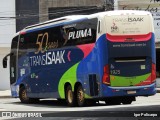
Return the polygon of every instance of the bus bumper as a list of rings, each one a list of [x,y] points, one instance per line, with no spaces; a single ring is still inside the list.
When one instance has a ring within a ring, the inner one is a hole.
[[[143,86],[139,86],[123,87],[115,87],[107,86],[103,85],[103,96],[108,97],[124,96],[150,96],[156,94],[157,90],[156,92],[156,83],[152,83],[154,84]]]
[[[11,93],[12,97],[17,98],[19,97],[19,85],[14,86],[16,85],[11,85]]]

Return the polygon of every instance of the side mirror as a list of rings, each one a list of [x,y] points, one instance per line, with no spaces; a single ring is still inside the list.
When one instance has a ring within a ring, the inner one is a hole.
[[[8,56],[12,56],[13,54],[14,53],[10,53],[6,55],[3,59],[3,68],[7,68],[7,58]]]
[[[3,60],[3,68],[7,68],[7,57],[4,57]]]

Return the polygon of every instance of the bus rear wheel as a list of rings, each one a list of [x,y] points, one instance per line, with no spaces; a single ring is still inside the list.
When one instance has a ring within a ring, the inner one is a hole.
[[[65,93],[65,98],[68,105],[68,106],[73,107],[75,105],[74,92],[73,94],[72,89],[70,85],[69,84],[66,88]]]
[[[84,94],[85,96],[84,91],[81,85],[79,85],[77,89],[77,95],[76,93],[77,103],[79,107],[80,107],[84,106],[86,101],[85,102],[85,98]]]

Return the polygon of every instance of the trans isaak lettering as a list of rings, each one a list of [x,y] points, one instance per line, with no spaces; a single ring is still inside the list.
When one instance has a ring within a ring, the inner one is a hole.
[[[117,22],[143,22],[144,20],[144,18],[142,17],[130,17],[126,18],[115,18],[114,21]]]
[[[61,50],[63,51],[54,51],[46,52],[46,53],[42,55],[38,55],[32,56],[30,58],[30,66],[36,66],[47,65],[56,64],[60,64],[65,63],[64,57],[65,51],[66,50]]]

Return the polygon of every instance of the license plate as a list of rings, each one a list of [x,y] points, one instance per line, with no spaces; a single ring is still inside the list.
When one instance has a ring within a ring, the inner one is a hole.
[[[128,94],[135,94],[137,92],[135,91],[127,91]]]

